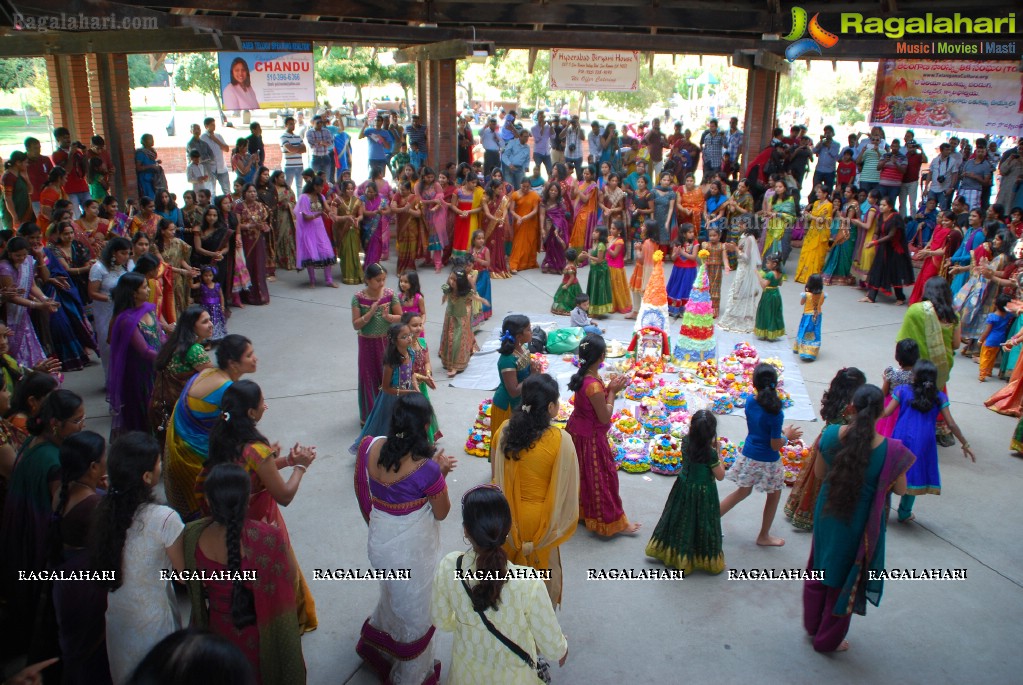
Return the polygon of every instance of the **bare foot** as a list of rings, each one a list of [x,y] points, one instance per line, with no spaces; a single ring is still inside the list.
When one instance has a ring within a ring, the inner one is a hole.
[[[317,286],[318,285],[314,282],[312,282],[308,284],[308,288],[311,289],[315,289]]]
[[[630,320],[634,320],[638,317],[637,316],[636,314],[629,314],[624,316],[625,319]]]
[[[897,306],[904,306],[906,305],[906,301],[904,300],[897,300],[895,304]]]
[[[454,378],[457,374],[457,372],[453,370],[446,370],[448,379],[449,378]]]
[[[834,651],[837,652],[842,652],[850,650],[850,645],[847,640],[843,640],[840,644]]]
[[[874,303],[867,297],[863,297],[858,300],[858,302],[865,303]]]
[[[624,530],[620,531],[620,534],[627,535],[636,535],[641,528],[642,524],[637,522],[634,522],[629,524]]]
[[[333,282],[329,282],[325,284],[326,287],[335,288],[340,288],[338,284]]]
[[[783,546],[785,543],[784,539],[768,535],[769,536],[763,536],[757,538],[756,544],[762,546]]]
[[[277,280],[276,276],[274,275],[272,275],[267,277],[268,282],[276,282]]]

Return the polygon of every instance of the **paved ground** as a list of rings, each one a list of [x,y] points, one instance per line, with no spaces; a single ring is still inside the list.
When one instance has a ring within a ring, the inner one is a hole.
[[[983,401],[1001,382],[977,383],[974,363],[957,360],[950,383],[954,414],[979,456],[976,464],[964,463],[958,448],[941,449],[945,496],[920,498],[916,523],[889,529],[888,568],[966,568],[967,581],[889,581],[881,607],[853,620],[849,653],[824,657],[813,652],[801,627],[801,586],[797,581],[753,582],[701,575],[674,582],[586,581],[586,568],[653,568],[642,552],[672,483],[670,478],[621,474],[621,492],[629,517],[644,523],[643,536],[605,541],[581,529],[563,548],[566,571],[564,605],[559,617],[571,645],[568,663],[554,674],[560,683],[731,682],[758,674],[763,682],[875,683],[894,678],[906,683],[1019,683],[1023,654],[1011,645],[1023,611],[1023,553],[1017,543],[1023,515],[1014,503],[1023,484],[1023,462],[1007,453],[1014,421],[983,409]],[[260,361],[253,379],[261,384],[270,406],[260,426],[267,436],[286,445],[297,441],[318,446],[319,456],[286,516],[297,554],[308,578],[315,568],[366,567],[366,532],[352,492],[353,459],[346,450],[357,434],[355,335],[350,325],[349,302],[355,287],[308,290],[304,275],[286,274],[271,288],[272,304],[236,312],[228,329],[253,338]],[[824,310],[824,346],[819,361],[801,367],[815,405],[837,368],[858,365],[875,384],[891,360],[903,308],[856,303],[860,291],[833,286]],[[303,639],[310,684],[375,683],[353,650],[360,626],[379,596],[375,583],[312,581],[321,627]],[[810,536],[793,530],[779,517],[774,530],[788,540],[782,549],[760,549],[752,542],[760,522],[763,497],[754,496],[724,518],[725,552],[730,569],[804,567]],[[449,450],[458,453],[483,393],[441,387],[432,395]],[[497,313],[516,305],[527,311],[544,311],[560,279],[532,271],[493,285]],[[487,461],[461,454],[459,467],[448,480],[454,508],[442,527],[442,551],[464,548],[457,501],[464,491],[489,477]],[[67,386],[86,395],[90,428],[104,433],[109,429],[97,366],[68,376]],[[426,335],[434,350],[441,330],[440,275],[422,273],[430,310]],[[787,283],[782,287],[789,333],[798,323],[798,285]],[[722,417],[720,433],[736,441],[745,437],[742,417]],[[437,633],[437,657],[448,664],[451,635]],[[801,425],[811,440],[820,428],[820,422]],[[722,496],[733,489],[728,480],[718,488]]]

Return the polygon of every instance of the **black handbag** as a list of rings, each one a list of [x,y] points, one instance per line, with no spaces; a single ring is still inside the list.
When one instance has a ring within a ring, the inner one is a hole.
[[[528,345],[530,353],[546,353],[547,337],[547,332],[538,326],[534,326],[532,330],[532,335],[531,340]]]
[[[535,662],[530,655],[517,644],[498,630],[486,616],[484,612],[476,610],[487,630],[495,636],[498,640],[536,672],[537,678],[544,683],[551,684],[550,664],[540,655]],[[455,563],[460,575],[462,570],[462,561],[465,555],[460,555]],[[471,597],[471,589],[463,576],[461,582],[467,594]]]

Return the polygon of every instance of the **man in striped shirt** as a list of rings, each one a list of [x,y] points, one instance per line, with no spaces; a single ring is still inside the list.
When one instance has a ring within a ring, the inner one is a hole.
[[[333,134],[324,129],[324,121],[322,116],[316,115],[313,120],[314,128],[310,129],[306,135],[307,141],[312,151],[311,168],[318,173],[323,172],[328,179],[333,163],[332,155],[334,146]]]
[[[427,163],[428,154],[427,131],[426,127],[421,122],[420,115],[414,114],[412,117],[412,123],[404,128],[407,139],[409,148],[410,162],[417,173],[421,167]]]
[[[300,135],[295,132],[296,122],[294,117],[289,116],[285,120],[285,131],[280,137],[283,168],[288,185],[294,184],[297,199],[301,194],[301,173],[303,169],[303,154],[307,148]]]

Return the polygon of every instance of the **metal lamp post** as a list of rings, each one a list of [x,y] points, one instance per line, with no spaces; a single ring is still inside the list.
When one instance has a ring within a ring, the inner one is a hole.
[[[176,133],[175,128],[176,102],[175,92],[174,73],[176,65],[176,61],[173,55],[168,55],[165,59],[164,63],[165,71],[167,72],[171,96],[171,116],[170,121],[166,129],[168,137],[174,137]]]

